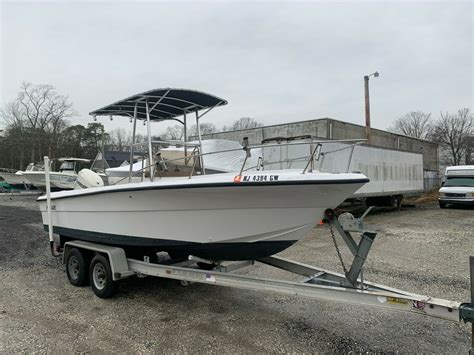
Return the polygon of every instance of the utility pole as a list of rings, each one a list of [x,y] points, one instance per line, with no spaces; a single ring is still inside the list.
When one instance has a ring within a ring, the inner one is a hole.
[[[365,126],[366,134],[367,144],[371,145],[371,138],[370,117],[370,112],[369,91],[369,76],[365,75],[364,78],[365,99],[365,118],[366,128]]]
[[[365,102],[365,119],[366,123],[365,127],[366,133],[367,144],[371,145],[371,132],[370,113],[370,109],[369,88],[369,77],[371,76],[378,77],[379,73],[377,71],[369,75],[364,76],[364,80]]]

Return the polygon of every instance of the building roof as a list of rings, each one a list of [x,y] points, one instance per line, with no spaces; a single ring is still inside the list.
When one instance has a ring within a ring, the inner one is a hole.
[[[335,119],[327,117],[320,118],[300,121],[295,121],[270,125],[263,126],[251,128],[246,128],[242,129],[211,133],[212,134],[203,134],[202,136],[204,137],[217,134],[224,133],[244,131],[249,131],[269,128],[290,125],[294,125],[311,122],[322,121],[330,121],[337,122],[343,124],[350,125],[362,128],[365,128],[365,126],[358,124]],[[438,143],[428,140],[409,136],[398,133],[388,131],[371,127],[371,130],[376,131],[382,132],[390,134],[394,136],[404,137],[410,139],[416,140],[438,146]],[[191,136],[192,139],[195,136]]]

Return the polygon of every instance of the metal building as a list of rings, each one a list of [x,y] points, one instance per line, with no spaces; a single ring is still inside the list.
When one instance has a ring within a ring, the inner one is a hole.
[[[222,132],[204,135],[202,139],[224,139],[235,140],[241,142],[244,137],[248,137],[250,144],[258,144],[265,139],[279,137],[287,137],[307,135],[329,139],[362,139],[366,138],[365,126],[355,124],[329,118],[318,119],[266,126],[250,129]],[[430,141],[410,137],[377,129],[371,128],[371,135],[372,146],[380,147],[410,152],[419,153],[423,155],[423,164],[425,187],[425,191],[439,184],[439,163],[438,144]]]

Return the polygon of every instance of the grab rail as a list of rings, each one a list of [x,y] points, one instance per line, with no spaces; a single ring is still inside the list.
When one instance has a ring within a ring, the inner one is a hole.
[[[196,143],[189,143],[177,141],[153,141],[154,144],[172,144],[181,145],[185,147],[184,151],[187,152],[186,146],[194,147],[189,156],[185,154],[185,156],[176,158],[163,160],[166,164],[178,161],[185,160],[185,166],[187,166],[189,161],[193,158],[193,164],[190,171],[189,178],[193,176],[198,160],[205,156],[216,154],[240,151],[246,151],[246,156],[242,165],[239,171],[239,175],[254,167],[246,168],[245,166],[249,157],[251,156],[251,150],[263,148],[280,147],[287,147],[303,145],[316,146],[311,150],[311,154],[304,156],[288,160],[288,159],[269,163],[273,164],[285,161],[294,162],[292,161],[307,160],[302,172],[303,175],[308,171],[312,172],[314,169],[314,160],[318,161],[322,157],[320,166],[327,155],[341,151],[350,149],[346,172],[349,172],[355,146],[367,141],[364,139],[345,139],[343,140],[315,140],[307,142],[276,143],[270,144],[247,145],[241,148],[226,149],[212,152],[201,153],[201,147]],[[326,152],[322,152],[322,148],[323,144],[330,144],[332,143],[353,143],[346,147],[338,148],[334,150]],[[142,168],[137,171],[133,171],[129,177],[125,177],[114,183],[117,184],[126,179],[141,174],[143,179],[143,172],[150,168],[151,164],[144,166],[142,161]],[[262,163],[257,164],[256,168],[263,167],[267,164],[262,160]],[[144,143],[136,143],[139,144],[146,144]]]

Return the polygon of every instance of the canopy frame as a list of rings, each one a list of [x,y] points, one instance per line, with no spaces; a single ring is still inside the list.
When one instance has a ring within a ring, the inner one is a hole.
[[[89,113],[95,118],[99,116],[118,116],[128,117],[133,123],[133,128],[132,139],[130,149],[131,157],[130,161],[132,162],[136,133],[136,120],[143,120],[147,127],[148,150],[150,173],[150,181],[154,180],[155,165],[154,163],[152,145],[151,122],[155,121],[159,122],[169,120],[173,120],[178,122],[183,125],[184,143],[187,144],[187,120],[186,114],[194,112],[196,116],[196,123],[199,140],[199,148],[201,151],[202,145],[201,131],[199,119],[208,113],[216,107],[226,105],[227,101],[218,97],[194,90],[165,88],[163,89],[156,89],[132,96],[103,107]],[[202,156],[200,157],[201,173],[205,174]],[[129,182],[132,182],[132,166],[129,175]],[[199,114],[201,110],[205,110],[203,113]],[[183,119],[179,119],[180,115]]]

